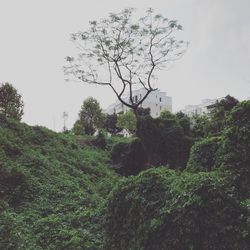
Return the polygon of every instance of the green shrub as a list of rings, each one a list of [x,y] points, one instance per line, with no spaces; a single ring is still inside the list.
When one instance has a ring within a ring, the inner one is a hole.
[[[105,249],[118,249],[122,250],[129,249],[133,250],[142,249],[148,250],[157,249],[192,249],[196,250],[205,249],[247,249],[249,241],[248,235],[246,233],[246,224],[241,216],[247,212],[240,203],[225,192],[222,185],[222,179],[217,172],[192,174],[188,173],[177,174],[175,171],[162,168],[146,170],[137,176],[124,179],[115,187],[108,200],[105,224]]]
[[[187,169],[191,171],[197,172],[198,171],[210,171],[214,169],[215,168],[216,154],[217,151],[219,147],[221,141],[221,137],[210,137],[197,142],[192,146],[189,160],[187,165]]]
[[[231,112],[228,116],[226,122],[227,126],[223,133],[222,138],[222,143],[220,148],[218,151],[218,159],[216,164],[224,170],[228,170],[232,172],[231,178],[232,184],[237,188],[239,195],[245,198],[250,197],[250,131],[250,101],[245,101],[238,104]]]
[[[116,171],[120,174],[124,176],[135,175],[139,173],[141,171],[146,168],[146,162],[147,158],[145,157],[146,153],[145,147],[144,146],[139,138],[137,138],[132,141],[128,143],[124,142],[120,142],[114,145],[111,154],[112,163],[116,166]]]

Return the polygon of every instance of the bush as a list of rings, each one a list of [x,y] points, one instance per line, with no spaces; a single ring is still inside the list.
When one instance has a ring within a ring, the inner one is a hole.
[[[221,184],[222,180],[217,172],[192,174],[187,173],[177,174],[175,171],[162,168],[148,170],[135,177],[124,179],[115,187],[109,198],[106,215],[105,226],[105,249],[118,249],[122,250],[129,249],[133,250],[142,249],[148,250],[157,249],[192,249],[196,250],[205,249],[247,249],[249,241],[246,234],[246,224],[243,220],[242,215],[246,214],[244,207],[235,199],[226,193]]]
[[[111,154],[112,163],[114,164],[118,173],[124,176],[135,175],[139,173],[141,171],[146,168],[146,158],[145,156],[146,152],[144,146],[141,141],[141,140],[137,138],[132,141],[128,143],[126,142],[120,142],[114,145]]]
[[[250,136],[250,101],[244,101],[236,106],[231,112],[228,116],[226,122],[227,126],[223,133],[222,138],[222,143],[220,148],[218,151],[218,159],[216,164],[224,170],[228,170],[232,172],[232,183],[237,189],[240,195],[244,198],[250,196]]]
[[[200,171],[210,171],[214,169],[215,168],[216,154],[217,151],[219,147],[221,141],[221,137],[210,137],[197,142],[192,146],[189,160],[187,165],[187,169],[191,171],[197,172]]]

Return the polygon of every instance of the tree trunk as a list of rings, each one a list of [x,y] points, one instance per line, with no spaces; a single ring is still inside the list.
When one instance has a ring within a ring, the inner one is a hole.
[[[138,115],[139,117],[138,112],[138,107],[133,107],[133,111],[135,115],[136,119],[137,123],[138,121]]]

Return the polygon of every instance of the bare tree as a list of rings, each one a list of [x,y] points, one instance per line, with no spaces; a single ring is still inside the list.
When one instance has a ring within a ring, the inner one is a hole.
[[[182,26],[175,20],[170,20],[159,14],[155,15],[152,9],[149,9],[144,17],[137,19],[134,16],[134,9],[128,8],[117,14],[111,13],[108,18],[90,22],[90,26],[89,31],[79,32],[72,34],[72,40],[81,52],[75,57],[67,57],[68,66],[64,67],[65,73],[75,77],[74,78],[86,83],[109,86],[116,95],[120,102],[132,109],[136,116],[138,108],[152,91],[157,90],[153,86],[152,80],[155,79],[157,71],[161,70],[174,61],[180,58],[186,50],[187,43],[177,39],[173,36],[176,32],[182,30]],[[135,88],[140,86],[146,90],[145,95],[137,99],[133,97],[133,92]],[[125,97],[125,92],[129,92],[129,101]]]

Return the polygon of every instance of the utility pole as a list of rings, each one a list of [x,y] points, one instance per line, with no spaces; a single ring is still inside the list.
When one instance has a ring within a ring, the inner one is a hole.
[[[62,117],[63,117],[64,124],[63,128],[63,132],[65,132],[67,129],[66,125],[66,121],[68,117],[68,112],[67,114],[64,110]]]

